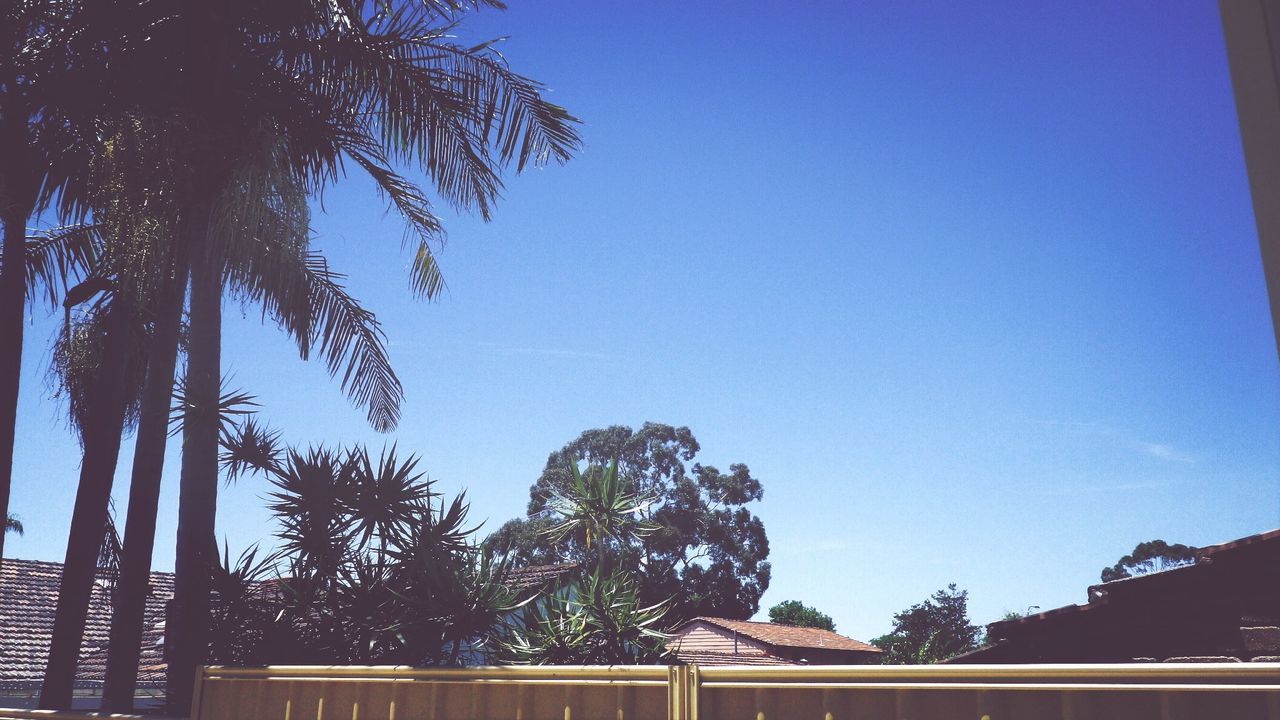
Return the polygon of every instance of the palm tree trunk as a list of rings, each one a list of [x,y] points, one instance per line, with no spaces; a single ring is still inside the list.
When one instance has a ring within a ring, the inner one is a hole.
[[[100,366],[86,424],[82,431],[84,453],[56,609],[49,656],[39,702],[41,709],[69,709],[87,612],[108,516],[111,489],[121,443],[126,401],[124,386],[132,333],[132,315],[126,299],[118,295],[109,308]]]
[[[15,207],[11,205],[0,214],[0,221],[3,225],[3,248],[0,255],[0,338],[6,338],[0,345],[0,518],[8,518],[9,504],[24,328],[23,317],[25,300],[26,242],[25,224],[31,208]],[[0,532],[0,558],[3,558],[4,539],[5,533]]]
[[[24,330],[23,320],[26,292],[26,223],[36,204],[38,182],[33,181],[26,114],[14,92],[1,113],[7,120],[0,125],[0,157],[4,157],[4,165],[0,175],[0,223],[3,227],[3,245],[0,251],[0,337],[5,339],[0,344],[0,518],[8,518]],[[0,532],[0,564],[3,557],[5,532]]]
[[[184,424],[175,572],[175,594],[171,622],[166,627],[168,678],[167,700],[171,712],[186,713],[189,709],[194,674],[207,655],[210,614],[210,570],[217,557],[212,556],[217,497],[220,370],[220,340],[222,280],[222,264],[205,242],[193,249],[186,383],[186,393],[189,406]]]
[[[158,306],[137,433],[119,578],[115,588],[103,696],[103,710],[115,713],[132,712],[137,678],[156,527],[158,504],[168,433],[168,424],[178,349],[181,316],[185,300],[188,274],[185,234],[180,234],[173,263],[174,271],[163,289]]]

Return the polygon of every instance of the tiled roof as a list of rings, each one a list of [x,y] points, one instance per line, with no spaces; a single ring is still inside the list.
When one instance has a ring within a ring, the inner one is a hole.
[[[1214,556],[1220,553],[1255,544],[1280,538],[1280,529],[1275,529],[1270,531],[1259,533],[1214,545],[1200,548],[1194,552],[1198,560]]]
[[[1177,566],[1156,572],[1141,574],[1090,586],[1087,592],[1089,604],[1073,604],[1014,619],[998,621],[988,624],[989,633],[999,634],[1003,628],[1029,625],[1045,620],[1092,610],[1105,603],[1109,594],[1123,589],[1134,590],[1145,587],[1157,588],[1161,582],[1192,575],[1206,567],[1205,563],[1233,554],[1244,548],[1270,542],[1280,541],[1280,528],[1209,546],[1198,548],[1195,552],[1196,561],[1185,565]]]
[[[800,663],[770,654],[737,654],[700,651],[677,651],[674,655],[677,661],[684,664],[697,664],[701,666],[766,666],[799,665]]]
[[[741,635],[775,647],[784,647],[852,651],[878,653],[882,652],[879,648],[838,634],[824,629],[790,626],[771,623],[753,622],[711,617],[698,617],[689,622],[705,622],[737,633]]]
[[[61,564],[5,558],[0,561],[0,688],[23,688],[37,686],[42,680],[50,642],[62,568]],[[95,687],[101,684],[110,619],[110,602],[105,583],[98,581],[93,588],[86,623],[77,682],[81,687]],[[139,674],[139,685],[153,685],[163,682],[163,663],[161,649],[157,642],[157,628],[163,621],[165,604],[173,596],[173,575],[169,573],[151,573],[151,588],[145,611],[142,665]]]
[[[62,568],[62,564],[5,558],[0,563],[0,688],[32,688],[42,682],[51,636]],[[138,682],[141,687],[164,686],[166,669],[163,654],[165,605],[173,597],[174,577],[172,573],[156,572],[151,574],[151,589],[146,606]],[[106,584],[100,580],[92,591],[77,675],[77,687],[100,687],[104,677],[111,610]],[[511,586],[521,590],[541,587],[558,579],[576,567],[575,562],[514,569],[510,576]]]
[[[526,567],[513,569],[509,575],[509,583],[512,588],[520,590],[535,588],[554,582],[577,567],[577,563],[564,563]]]

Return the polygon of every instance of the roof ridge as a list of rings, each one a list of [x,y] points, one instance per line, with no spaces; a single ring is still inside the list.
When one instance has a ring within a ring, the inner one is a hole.
[[[65,563],[56,561],[34,560],[11,557],[0,558],[0,571],[15,565],[31,565],[44,566],[60,570],[64,567]],[[172,576],[176,574],[172,571],[151,570],[150,575]]]

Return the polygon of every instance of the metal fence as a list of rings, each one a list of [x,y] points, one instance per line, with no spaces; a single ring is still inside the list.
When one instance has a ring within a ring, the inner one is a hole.
[[[545,666],[450,669],[421,669],[386,667],[279,667],[255,669],[210,667],[203,670],[197,681],[192,716],[204,720],[474,720],[494,718],[525,720],[585,720],[592,717],[619,720],[683,717],[674,705],[677,667],[621,667]]]
[[[420,669],[393,667],[334,667],[202,668],[198,677],[191,715],[198,720],[1059,720],[1280,720],[1280,663],[1235,663],[1231,664],[714,667],[508,667],[456,669]],[[0,709],[0,718],[86,719],[92,714]]]
[[[1043,720],[1280,720],[1280,663],[1229,664],[921,666],[667,667],[514,667],[441,670],[377,667],[206,668],[201,672],[192,713],[201,720],[737,720]]]
[[[721,667],[693,668],[689,671],[689,717],[704,720],[766,720],[807,717],[816,720],[981,720],[1095,720],[1280,720],[1280,664],[1220,664],[932,666],[738,668]]]

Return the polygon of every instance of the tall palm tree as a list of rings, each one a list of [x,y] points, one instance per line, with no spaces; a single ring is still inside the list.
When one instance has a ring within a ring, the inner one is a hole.
[[[144,155],[148,137],[136,123],[124,122],[104,145],[94,166],[93,216],[104,239],[102,251],[85,286],[94,300],[87,314],[89,321],[76,326],[69,323],[63,334],[76,333],[78,326],[97,339],[72,358],[76,362],[58,361],[67,356],[55,354],[55,364],[63,368],[63,377],[87,376],[91,381],[63,387],[83,390],[69,392],[73,423],[80,432],[83,455],[61,580],[42,699],[64,696],[69,703],[88,604],[102,548],[103,528],[108,524],[110,496],[123,433],[138,383],[129,380],[141,376],[148,342],[148,315],[162,269],[170,266],[171,244],[165,242],[164,225],[146,204],[139,188],[124,182]],[[72,292],[64,303],[71,304],[82,293]]]
[[[112,61],[124,81],[112,86],[114,103],[169,120],[186,131],[174,186],[180,218],[177,240],[187,255],[191,289],[187,381],[188,396],[198,407],[215,405],[220,377],[220,311],[226,258],[237,255],[233,243],[254,236],[227,231],[242,219],[245,198],[279,191],[280,181],[248,182],[238,176],[258,147],[243,140],[260,134],[281,140],[287,171],[310,194],[341,177],[344,159],[365,171],[408,222],[416,246],[411,287],[432,298],[442,286],[432,251],[444,237],[430,204],[416,186],[391,169],[394,164],[413,164],[423,169],[444,198],[457,208],[477,210],[486,220],[502,185],[496,169],[510,162],[519,169],[551,159],[566,160],[578,141],[570,115],[542,98],[539,85],[513,73],[489,45],[465,48],[447,40],[454,14],[472,3],[455,0],[419,0],[400,6],[356,0],[303,0],[268,5],[243,0],[203,3],[157,0],[141,5],[155,16],[145,26],[146,38]],[[209,545],[216,503],[218,425],[212,413],[193,413],[184,425],[175,611],[170,631],[171,702],[183,707],[194,670],[207,644]],[[66,706],[76,653],[55,638],[57,663],[51,655],[50,674],[62,679],[47,683],[43,707]],[[368,401],[374,426],[390,430],[397,414],[376,411],[379,387],[353,381],[347,390]],[[93,534],[79,533],[88,549]]]
[[[542,97],[539,84],[513,73],[490,45],[465,48],[448,40],[454,13],[471,4],[454,0],[422,0],[396,5],[358,0],[314,1],[278,5],[279,12],[264,15],[257,4],[234,2],[189,6],[181,15],[190,28],[199,28],[182,45],[186,87],[199,88],[182,106],[197,137],[192,143],[201,180],[216,183],[193,195],[187,210],[211,221],[192,244],[188,388],[194,398],[216,398],[219,374],[221,278],[218,269],[226,240],[217,233],[215,190],[228,180],[240,139],[259,130],[287,139],[288,168],[315,193],[340,176],[345,159],[365,171],[408,222],[417,244],[413,265],[413,290],[430,297],[442,286],[432,250],[442,238],[440,225],[422,191],[390,168],[397,163],[421,167],[443,197],[457,208],[475,210],[486,220],[502,185],[497,169],[511,162],[519,169],[551,159],[565,161],[578,142],[571,115]],[[172,707],[183,708],[189,696],[191,679],[207,647],[209,569],[215,559],[206,555],[216,507],[217,426],[212,416],[185,423],[173,621],[169,633],[169,696]],[[394,425],[395,417],[382,418],[385,430]]]
[[[376,415],[397,413],[402,391],[387,359],[377,320],[349,297],[323,258],[307,250],[306,199],[296,190],[264,211],[246,213],[228,232],[253,234],[257,241],[236,243],[236,247],[254,251],[254,256],[229,258],[225,273],[233,290],[247,299],[260,301],[268,314],[293,335],[304,358],[312,349],[324,355],[332,372],[345,369],[344,383],[352,397]],[[176,345],[157,347],[164,318],[147,319],[139,312],[130,347],[148,347],[161,360],[146,369],[145,389],[103,399],[101,374],[120,370],[113,363],[121,353],[115,339],[125,335],[124,328],[101,321],[90,325],[101,331],[97,352],[85,353],[90,372],[69,373],[80,392],[68,390],[81,429],[110,418],[113,445],[85,445],[86,454],[59,597],[59,603],[42,697],[49,706],[69,698],[94,572],[99,546],[91,542],[109,493],[124,417],[138,417],[139,445],[151,437],[162,450],[175,362]],[[114,597],[116,610],[111,631],[116,640],[109,655],[109,667],[129,669],[126,682],[119,681],[124,669],[110,675],[115,695],[131,702],[150,566],[159,478],[149,479],[146,453],[136,453],[125,546]],[[142,267],[175,268],[175,258],[166,259],[168,227],[165,197],[133,198],[115,196],[98,214],[103,224],[114,225],[118,208],[131,209],[150,205],[132,236],[120,239],[120,246],[146,247],[129,255],[146,254],[155,261]],[[157,310],[150,315],[172,313],[167,321],[177,324],[176,313],[164,303],[182,301],[181,279],[118,265],[114,281],[143,282],[155,288],[141,306]],[[157,145],[148,133],[113,138],[107,154],[136,159]],[[131,384],[112,380],[110,387],[141,387],[139,367],[130,366]],[[209,411],[209,407],[187,406],[187,420]],[[136,161],[118,176],[137,179]],[[129,184],[155,192],[157,182]],[[115,298],[99,316],[110,319]]]
[[[114,33],[124,26],[118,21],[131,17],[132,0],[11,0],[0,5],[0,158],[0,229],[4,238],[0,257],[0,335],[7,340],[0,348],[0,516],[6,512],[9,500],[26,299],[32,289],[26,225],[31,217],[48,208],[55,199],[60,217],[84,218],[88,167],[97,146],[98,121],[111,113],[102,77],[108,65],[103,60]],[[145,24],[133,25],[135,32],[146,32]],[[3,537],[0,533],[0,552],[3,556]]]
[[[234,292],[257,303],[294,338],[304,359],[312,352],[322,355],[332,375],[342,371],[349,394],[374,417],[397,414],[403,391],[387,359],[383,336],[375,317],[344,292],[342,276],[332,271],[323,256],[307,249],[301,235],[278,237],[264,231],[258,244],[250,246],[255,254],[229,263],[226,274]],[[135,688],[159,488],[159,472],[150,479],[145,474],[164,459],[141,459],[142,453],[136,450],[121,575],[115,593],[103,708],[120,713],[131,708]],[[163,433],[168,420],[167,404],[149,416],[145,396],[137,443],[141,449],[148,419],[153,419],[159,448],[163,453]],[[288,225],[282,222],[275,228],[292,232]],[[162,369],[172,378],[172,367]],[[148,392],[154,380],[148,375]]]
[[[7,339],[0,347],[0,517],[6,516],[9,502],[24,326],[23,319],[27,289],[27,222],[39,206],[46,177],[44,152],[49,146],[40,144],[41,132],[55,125],[56,112],[45,103],[41,88],[64,60],[59,43],[66,38],[51,32],[61,3],[36,0],[21,0],[5,3],[0,12],[0,158],[0,226],[3,236],[0,252],[0,337]],[[0,533],[0,558],[3,554],[4,533]]]

